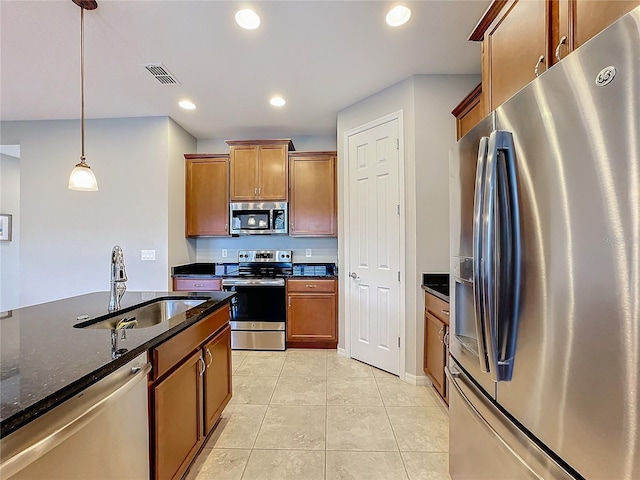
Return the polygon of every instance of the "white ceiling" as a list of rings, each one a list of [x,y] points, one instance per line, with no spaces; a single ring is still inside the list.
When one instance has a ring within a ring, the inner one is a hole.
[[[233,20],[235,11],[247,2],[172,0],[139,1],[98,0],[98,10],[85,12],[86,118],[170,116],[197,138],[237,138],[335,134],[337,111],[414,74],[467,74],[480,72],[480,46],[465,40],[488,5],[490,0],[431,0],[406,2],[414,13],[407,25],[392,30],[383,19],[392,2],[371,0],[357,1],[252,1],[263,22],[254,32],[240,29]],[[70,0],[40,1],[26,0],[0,0],[0,120],[73,119],[80,118],[80,9]],[[177,86],[162,86],[141,65],[160,61],[182,84]],[[278,110],[267,102],[273,93],[283,94],[288,105]],[[186,112],[176,105],[181,98],[190,98],[199,109]]]

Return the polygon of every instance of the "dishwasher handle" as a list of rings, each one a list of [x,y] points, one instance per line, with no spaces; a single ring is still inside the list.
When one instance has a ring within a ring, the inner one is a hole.
[[[151,362],[144,365],[130,368],[132,376],[114,390],[107,393],[90,405],[82,405],[74,406],[73,418],[55,429],[52,433],[41,439],[36,441],[14,453],[9,453],[8,458],[3,458],[0,464],[1,478],[8,478],[19,472],[63,442],[88,424],[102,412],[106,409],[114,405],[137,384],[145,379],[151,370]]]

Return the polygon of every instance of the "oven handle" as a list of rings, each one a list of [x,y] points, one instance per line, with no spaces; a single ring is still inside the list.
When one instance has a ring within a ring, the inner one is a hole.
[[[232,286],[253,287],[276,286],[285,286],[285,278],[275,278],[271,279],[222,279],[222,287]]]

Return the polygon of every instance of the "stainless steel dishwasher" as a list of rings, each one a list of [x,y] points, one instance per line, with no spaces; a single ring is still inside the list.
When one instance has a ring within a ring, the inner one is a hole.
[[[39,417],[15,432],[0,440],[0,478],[13,480],[24,479],[70,480],[75,479],[116,479],[147,480],[149,476],[149,442],[147,388],[147,375],[151,368],[144,353],[59,406]]]

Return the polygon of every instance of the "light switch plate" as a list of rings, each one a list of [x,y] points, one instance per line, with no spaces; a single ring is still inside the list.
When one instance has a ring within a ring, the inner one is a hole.
[[[146,261],[154,261],[155,259],[155,250],[141,250],[141,260]]]
[[[222,249],[222,257],[227,257],[228,255],[227,249]]]
[[[306,248],[306,257],[312,257],[312,250],[308,248],[307,250]]]

